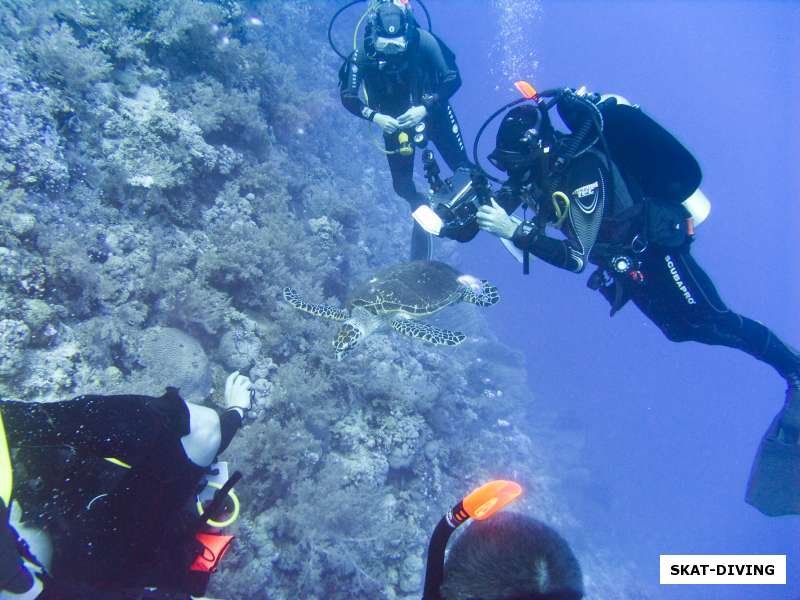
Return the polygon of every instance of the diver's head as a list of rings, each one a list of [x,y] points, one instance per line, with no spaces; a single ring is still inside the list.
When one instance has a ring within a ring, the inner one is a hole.
[[[371,23],[371,39],[374,50],[377,54],[385,58],[390,58],[404,55],[409,46],[411,30],[412,30],[406,10],[392,2],[383,2],[375,10]]]
[[[536,104],[526,103],[512,109],[504,116],[497,133],[495,150],[487,157],[493,165],[523,183],[546,175],[546,167],[554,138],[554,130],[545,109]]]
[[[526,515],[512,512],[501,512],[486,520],[473,522],[455,542],[447,557],[443,582],[440,588],[443,600],[465,600],[477,598],[483,600],[545,600],[580,600],[585,595],[580,565],[566,541],[550,527]]]
[[[364,335],[361,329],[351,322],[345,322],[339,330],[333,343],[336,353],[337,360],[341,360],[345,354],[349,353],[360,341]]]

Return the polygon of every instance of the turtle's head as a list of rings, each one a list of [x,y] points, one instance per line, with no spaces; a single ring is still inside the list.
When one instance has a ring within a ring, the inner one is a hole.
[[[359,343],[363,336],[361,329],[351,322],[346,322],[339,330],[333,344],[336,351],[337,360],[340,360]]]

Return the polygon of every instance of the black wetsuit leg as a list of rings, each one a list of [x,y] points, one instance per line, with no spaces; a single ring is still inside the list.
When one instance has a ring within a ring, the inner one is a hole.
[[[428,120],[430,138],[450,169],[454,171],[461,167],[469,167],[471,164],[468,158],[458,122],[450,104],[434,109]]]
[[[427,120],[430,139],[442,156],[449,168],[453,171],[460,167],[470,165],[456,117],[449,104],[433,110]],[[412,212],[426,201],[425,196],[417,191],[413,179],[414,159],[416,153],[406,156],[394,153],[387,155],[395,193],[406,200]],[[411,242],[410,260],[428,260],[431,254],[431,237],[415,221]],[[397,135],[384,136],[387,151],[394,151],[398,149]]]
[[[664,249],[651,246],[645,254],[642,268],[645,278],[644,283],[632,285],[632,299],[644,314],[659,327],[668,339],[675,342],[694,341],[711,345],[720,345],[742,350],[757,359],[768,364],[786,378],[800,370],[800,355],[785,343],[763,324],[733,312],[723,302],[710,278],[690,254],[688,246],[677,249]]]
[[[405,156],[398,153],[387,154],[388,164],[390,169],[395,193],[407,201],[412,212],[418,207],[426,202],[424,195],[418,192],[413,180],[413,170],[415,153]],[[431,245],[430,236],[415,221],[411,239],[410,260],[426,260],[430,259]],[[387,150],[394,151],[398,148],[397,135],[384,136]]]

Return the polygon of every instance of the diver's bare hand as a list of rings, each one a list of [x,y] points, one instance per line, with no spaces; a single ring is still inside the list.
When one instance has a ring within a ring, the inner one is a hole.
[[[517,226],[500,205],[492,198],[491,205],[482,205],[477,212],[477,222],[480,228],[499,237],[507,239],[511,239],[516,231]]]
[[[414,127],[425,119],[427,115],[427,110],[425,106],[421,105],[417,106],[413,106],[404,113],[397,117],[397,120],[401,128],[412,128]]]
[[[226,381],[225,392],[225,403],[226,409],[236,408],[241,409],[243,413],[249,410],[252,404],[251,397],[251,389],[252,385],[250,379],[236,371],[235,371],[228,376]]]
[[[389,135],[397,131],[400,127],[398,120],[393,117],[380,113],[376,113],[372,120],[382,129],[383,133]]]

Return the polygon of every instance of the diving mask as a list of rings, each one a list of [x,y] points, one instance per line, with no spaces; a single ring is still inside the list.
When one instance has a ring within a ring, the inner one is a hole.
[[[396,55],[405,52],[407,45],[407,40],[404,36],[394,37],[385,37],[379,36],[375,38],[374,46],[376,51],[386,55]]]

